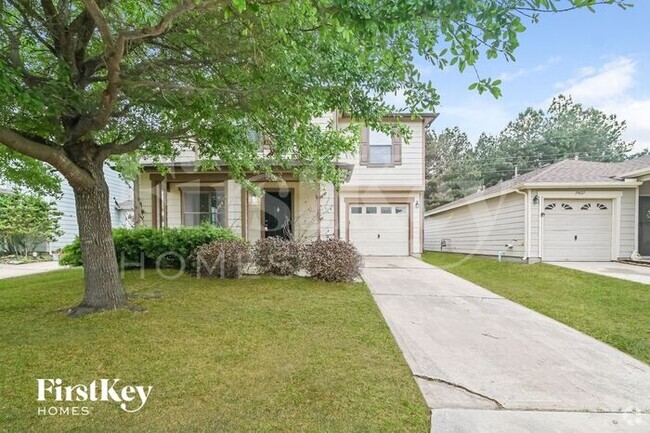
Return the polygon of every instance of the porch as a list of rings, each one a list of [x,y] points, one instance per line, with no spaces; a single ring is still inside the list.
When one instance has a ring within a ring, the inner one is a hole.
[[[296,178],[292,174],[279,172],[272,180],[264,176],[251,176],[247,180],[256,186],[257,191],[248,189],[229,177],[228,172],[182,173],[172,171],[165,176],[151,171],[142,173],[135,184],[136,215],[140,224],[157,228],[191,226],[207,223],[231,229],[235,233],[252,242],[265,237],[276,236],[308,242],[338,236],[335,226],[335,210],[336,194],[332,184],[317,184]]]

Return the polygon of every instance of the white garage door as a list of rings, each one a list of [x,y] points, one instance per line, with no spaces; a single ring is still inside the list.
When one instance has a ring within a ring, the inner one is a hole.
[[[362,255],[381,256],[409,256],[409,209],[407,205],[393,204],[352,204],[349,208],[349,241],[355,245]]]
[[[611,261],[612,223],[612,200],[546,200],[544,214],[544,228],[543,261]]]

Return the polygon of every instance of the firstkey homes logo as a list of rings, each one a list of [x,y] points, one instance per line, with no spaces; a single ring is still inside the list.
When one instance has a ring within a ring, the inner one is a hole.
[[[87,384],[77,384],[69,385],[59,378],[54,379],[37,379],[38,388],[37,395],[37,402],[48,402],[38,408],[38,415],[89,415],[91,407],[88,403],[101,402],[110,402],[118,404],[120,409],[126,412],[133,413],[138,411],[144,407],[154,386],[122,385],[120,379],[104,379],[94,380]]]

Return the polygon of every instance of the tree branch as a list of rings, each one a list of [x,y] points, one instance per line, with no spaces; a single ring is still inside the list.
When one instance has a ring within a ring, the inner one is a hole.
[[[83,116],[71,130],[68,137],[69,141],[75,141],[92,131],[104,128],[109,122],[121,83],[120,73],[122,60],[127,50],[127,44],[138,42],[143,39],[151,38],[159,36],[166,32],[171,26],[175,19],[188,12],[199,9],[205,9],[220,3],[224,3],[230,0],[209,0],[199,4],[192,0],[184,0],[160,19],[157,25],[136,30],[128,31],[119,34],[114,44],[110,38],[110,33],[105,18],[95,0],[83,0],[87,10],[97,25],[105,26],[104,30],[99,29],[105,44],[104,50],[107,74],[107,85],[102,94],[100,108],[97,114],[91,117]]]
[[[114,44],[108,24],[100,8],[97,3],[93,0],[83,0],[84,5],[88,13],[93,20],[99,31],[105,46],[105,51],[108,51],[112,49]]]
[[[56,144],[45,141],[41,141],[36,137],[28,137],[24,134],[14,130],[0,126],[0,144],[4,145],[10,149],[25,155],[47,163],[51,165],[64,175],[71,185],[76,186],[90,186],[94,184],[94,181],[90,174],[73,163],[66,154],[62,147]]]
[[[123,144],[119,144],[116,142],[109,143],[102,146],[100,148],[98,156],[103,160],[107,159],[109,156],[123,154],[131,152],[136,150],[147,141],[144,137],[138,136]]]

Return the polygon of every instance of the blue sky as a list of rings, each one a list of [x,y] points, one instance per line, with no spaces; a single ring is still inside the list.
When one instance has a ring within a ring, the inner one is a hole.
[[[528,106],[546,107],[553,96],[560,93],[571,94],[574,100],[616,115],[628,123],[628,129],[624,137],[628,141],[637,140],[635,150],[650,148],[650,0],[630,0],[636,5],[626,11],[614,6],[598,7],[596,13],[582,10],[559,14],[544,15],[538,24],[527,24],[528,30],[520,36],[520,46],[515,53],[516,63],[503,60],[482,60],[478,66],[480,75],[503,79],[503,97],[497,100],[488,94],[480,95],[467,89],[475,77],[474,72],[467,69],[462,75],[454,67],[440,72],[424,65],[421,69],[425,77],[432,80],[441,95],[440,115],[434,124],[435,131],[446,127],[459,126],[474,142],[481,132],[497,133],[520,112]]]

